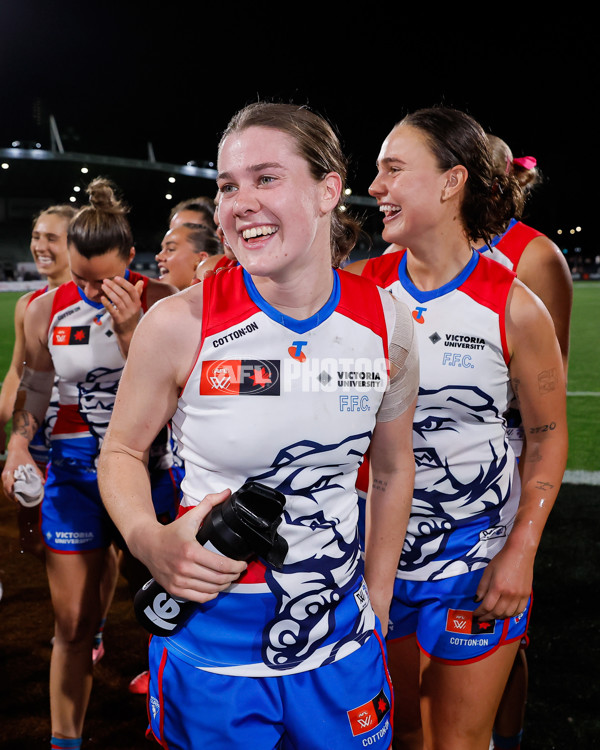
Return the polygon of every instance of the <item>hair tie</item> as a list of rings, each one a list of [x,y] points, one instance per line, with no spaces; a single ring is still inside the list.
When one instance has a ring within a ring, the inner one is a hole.
[[[513,164],[516,164],[526,170],[530,170],[536,167],[537,161],[535,157],[531,156],[526,156],[513,159]]]
[[[491,188],[492,194],[495,198],[498,194],[503,195],[504,192],[499,180],[498,177],[494,177],[492,181],[492,185]]]

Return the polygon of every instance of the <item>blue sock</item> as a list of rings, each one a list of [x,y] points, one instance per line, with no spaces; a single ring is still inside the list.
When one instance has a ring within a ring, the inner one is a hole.
[[[98,632],[95,634],[94,639],[93,648],[98,649],[103,637],[103,629],[107,618],[103,618],[99,625]]]
[[[80,750],[82,742],[82,738],[57,738],[52,735],[50,743],[51,750]]]
[[[505,737],[498,735],[494,730],[493,735],[494,750],[518,750],[521,744],[523,733],[522,729],[517,735],[510,737]]]

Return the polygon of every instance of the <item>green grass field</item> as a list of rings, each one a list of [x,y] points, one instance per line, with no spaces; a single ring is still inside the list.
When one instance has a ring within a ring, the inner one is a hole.
[[[600,471],[600,282],[575,282],[574,287],[574,300],[571,327],[571,344],[569,362],[567,407],[569,426],[569,456],[567,466],[568,470]]]
[[[567,470],[600,471],[600,374],[600,282],[576,282],[574,286],[574,300],[571,330],[571,343],[568,390],[568,410],[570,446]],[[13,314],[15,302],[21,293],[3,291],[0,295],[0,378],[4,377],[10,363],[14,338]]]

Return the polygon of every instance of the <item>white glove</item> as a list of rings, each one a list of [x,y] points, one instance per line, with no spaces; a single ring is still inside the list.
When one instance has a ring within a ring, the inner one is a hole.
[[[43,482],[37,469],[32,464],[20,465],[14,472],[14,495],[24,507],[33,507],[37,505],[42,501],[44,494],[44,489]]]

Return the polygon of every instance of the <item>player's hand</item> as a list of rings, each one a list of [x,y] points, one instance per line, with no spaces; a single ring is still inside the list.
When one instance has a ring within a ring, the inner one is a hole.
[[[508,544],[490,561],[483,574],[478,587],[476,597],[479,606],[472,615],[483,621],[508,618],[516,616],[524,611],[532,591],[533,567],[534,557],[531,553],[512,549]]]
[[[33,460],[29,451],[24,448],[10,448],[8,452],[4,467],[2,473],[2,483],[5,496],[13,502],[18,503],[18,499],[15,497],[14,490],[15,479],[14,474],[15,470],[21,465],[25,465],[30,464],[34,466],[43,480],[43,475]]]
[[[138,533],[138,541],[132,547],[132,552],[144,562],[156,580],[173,596],[197,602],[205,602],[215,598],[222,591],[226,589],[243,573],[247,566],[244,561],[236,561],[206,549],[197,541],[196,536],[202,522],[213,506],[222,502],[231,494],[228,489],[222,492],[207,495],[201,503],[170,524],[164,525],[154,525],[150,534],[144,534],[144,551],[140,551],[141,537]]]
[[[116,276],[111,279],[104,279],[102,286],[103,295],[101,298],[101,302],[113,318],[113,326],[116,334],[132,333],[139,321],[142,304],[141,300],[144,284],[143,280],[139,280],[135,285],[122,277]]]

